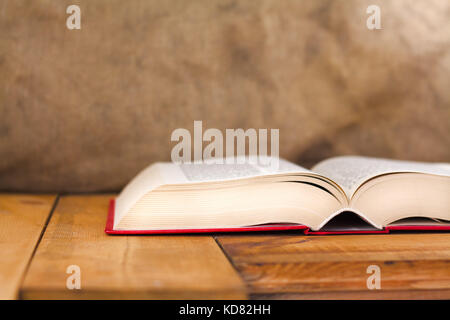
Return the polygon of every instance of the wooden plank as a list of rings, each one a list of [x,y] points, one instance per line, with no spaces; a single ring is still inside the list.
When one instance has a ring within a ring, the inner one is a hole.
[[[450,299],[450,233],[429,233],[374,235],[307,236],[291,234],[220,235],[217,239],[241,275],[248,284],[250,297],[257,298],[286,299],[290,298],[357,299],[376,298],[391,299],[432,298]],[[378,265],[381,271],[381,290],[369,290],[366,285],[368,276],[367,267],[371,265]]]
[[[290,293],[260,294],[250,295],[250,299],[261,300],[333,300],[337,299],[346,300],[372,300],[376,299],[391,300],[433,300],[446,299],[450,294],[450,290],[421,290],[383,291],[370,291],[366,290],[364,291],[342,291],[337,293],[335,292],[312,292]]]
[[[0,299],[16,299],[18,294],[20,283],[22,281],[25,270],[36,246],[51,210],[56,197],[49,195],[30,195],[8,194],[0,194],[0,295]]]
[[[21,297],[27,299],[45,299],[49,298],[68,299],[107,299],[111,298],[148,299],[237,299],[246,297],[245,286],[213,238],[207,235],[193,236],[188,235],[172,236],[111,236],[104,233],[109,199],[113,196],[69,196],[61,198],[37,250],[21,290]],[[78,265],[81,271],[81,290],[70,290],[66,288],[66,280],[70,275],[65,272],[70,265]]]

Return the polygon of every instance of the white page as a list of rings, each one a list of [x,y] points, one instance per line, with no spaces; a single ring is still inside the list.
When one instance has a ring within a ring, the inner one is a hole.
[[[359,186],[364,182],[371,178],[381,174],[400,172],[413,172],[433,174],[446,176],[450,176],[450,164],[446,163],[430,163],[409,161],[405,161],[355,156],[342,156],[328,159],[321,162],[312,168],[312,171],[325,176],[333,180],[341,186],[349,198],[350,198]]]
[[[282,159],[276,159],[278,166],[264,165],[259,164],[258,159],[254,158],[251,162],[248,158],[242,157],[240,158],[232,158],[234,163],[228,163],[225,159],[223,164],[208,164],[201,162],[186,163],[177,165],[175,163],[174,166],[178,166],[186,177],[186,181],[191,182],[197,182],[220,181],[240,179],[275,174],[300,173],[310,173],[312,172],[302,167]],[[270,161],[266,159],[265,161]]]

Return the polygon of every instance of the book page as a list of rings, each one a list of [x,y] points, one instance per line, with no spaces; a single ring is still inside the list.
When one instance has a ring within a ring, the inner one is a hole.
[[[349,198],[350,198],[359,186],[369,179],[382,174],[400,172],[412,172],[433,174],[446,176],[450,176],[450,164],[446,163],[431,163],[395,160],[354,156],[342,156],[328,159],[321,162],[312,168],[313,172],[323,175],[333,180],[341,186]]]
[[[221,181],[248,178],[266,175],[289,173],[311,173],[311,171],[282,159],[275,159],[278,161],[277,166],[263,165],[259,165],[257,161],[250,162],[245,158],[233,158],[233,163],[214,164],[200,163],[191,163],[177,164],[169,162],[161,162],[152,164],[140,172],[122,191],[116,200],[116,213],[115,226],[120,220],[133,205],[146,194],[160,186],[174,184],[188,184],[198,182],[206,182]],[[263,163],[271,163],[266,158]]]
[[[258,164],[258,161],[251,162],[247,159],[233,158],[235,163],[227,163],[225,160],[223,164],[187,163],[177,165],[181,170],[186,178],[186,181],[195,182],[221,181],[255,177],[265,175],[291,173],[310,173],[312,172],[302,167],[282,159],[277,159],[278,163],[278,166],[262,165]]]

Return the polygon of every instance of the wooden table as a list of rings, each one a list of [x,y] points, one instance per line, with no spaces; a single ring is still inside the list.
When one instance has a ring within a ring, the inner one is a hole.
[[[417,298],[450,299],[450,233],[427,233],[375,235],[306,236],[296,232],[282,233],[145,236],[109,236],[104,233],[108,202],[113,195],[83,195],[71,196],[2,194],[0,200],[0,299],[43,299],[52,298],[69,299],[90,298],[107,299],[243,299],[247,298],[292,299],[328,298],[359,299],[372,298],[397,299]],[[381,290],[367,289],[367,267],[374,264],[380,268]],[[69,265],[80,267],[81,289],[67,290],[66,282],[71,273],[67,273]]]

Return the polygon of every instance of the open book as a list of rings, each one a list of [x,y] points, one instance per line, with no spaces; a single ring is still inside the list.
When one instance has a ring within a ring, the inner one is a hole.
[[[404,229],[419,230],[450,230],[450,165],[442,163],[426,163],[348,156],[326,159],[309,170],[281,159],[276,170],[254,164],[191,164],[155,163],[138,174],[111,203],[106,232],[112,234],[133,234],[232,231],[283,230],[295,229],[310,233],[349,233],[385,232]]]

